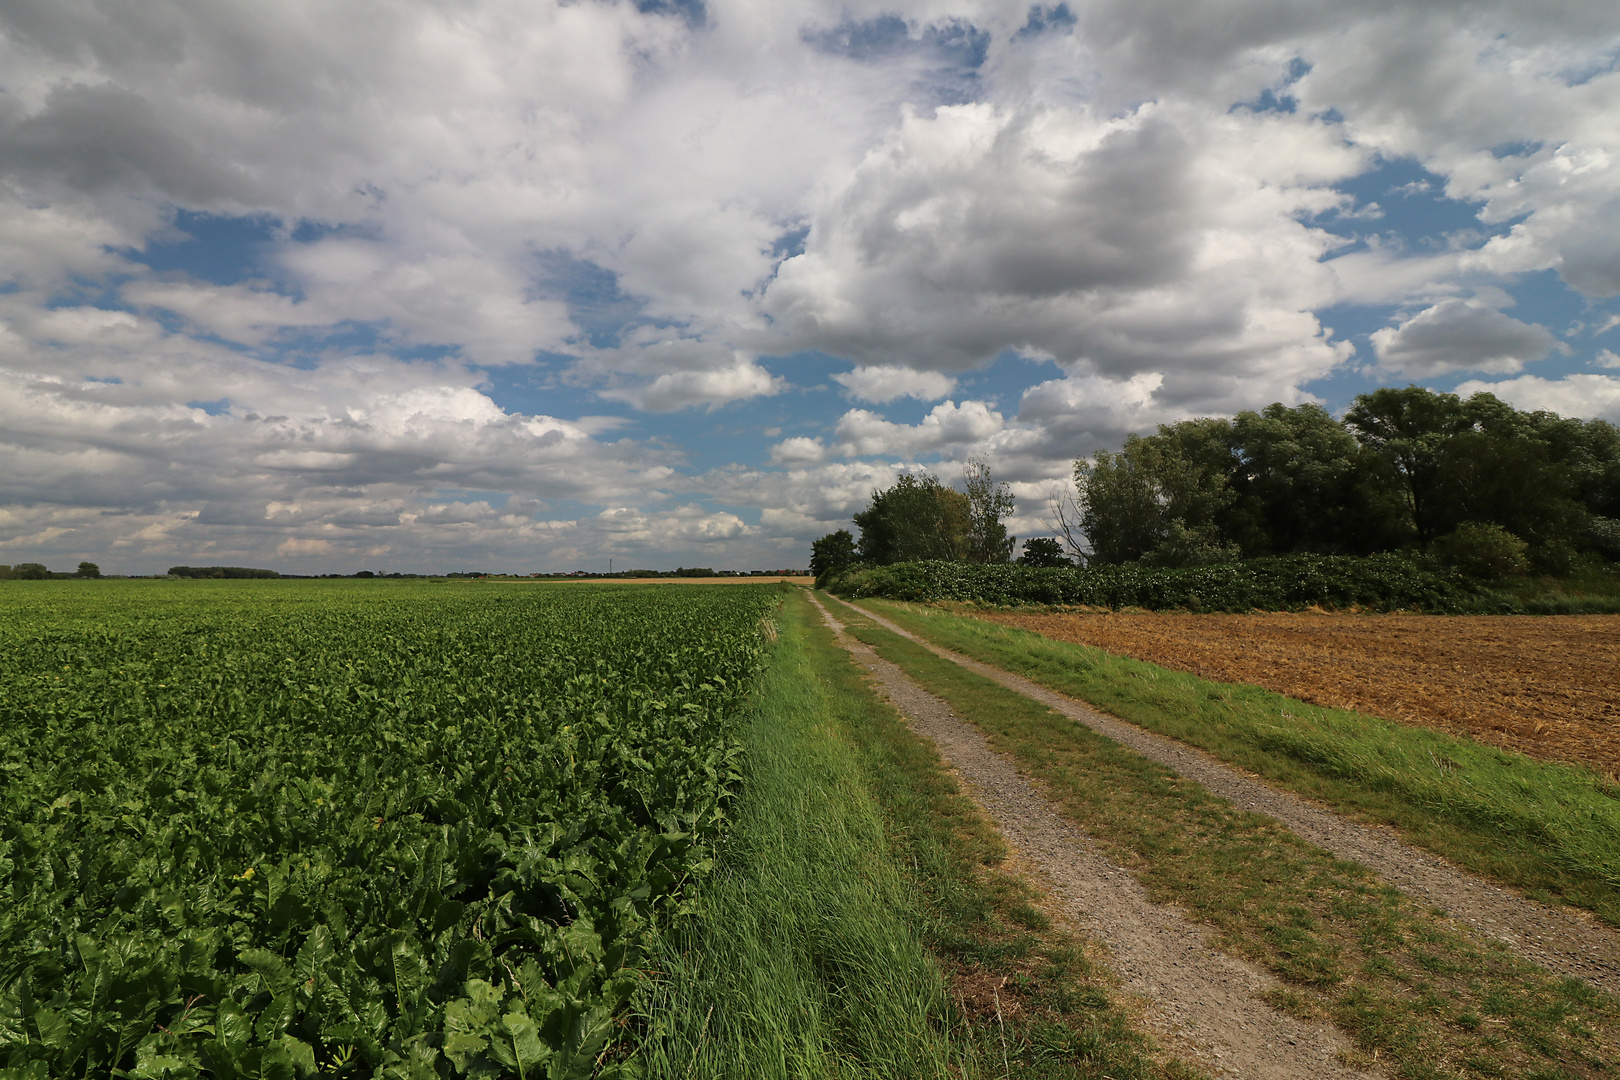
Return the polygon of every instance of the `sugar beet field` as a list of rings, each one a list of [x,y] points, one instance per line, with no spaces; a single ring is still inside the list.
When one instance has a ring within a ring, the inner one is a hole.
[[[679,912],[712,854],[738,761],[733,718],[764,648],[759,623],[777,601],[765,589],[509,592],[414,588],[365,597],[351,588],[111,589],[94,597],[14,591],[1,642],[0,768],[4,777],[0,851],[0,1063],[24,1076],[295,1075],[313,1072],[592,1076],[658,928]]]
[[[1200,677],[1189,642],[1202,623],[1163,623],[1166,668],[935,608],[884,602],[853,607],[789,584],[693,585],[246,581],[0,582],[0,1080],[72,1077],[189,1078],[889,1078],[1185,1080],[1218,1076],[1598,1078],[1620,1070],[1620,804],[1612,780],[1585,767],[1261,690]],[[1439,877],[1409,893],[1324,839],[1300,840],[1284,811],[1245,811],[1245,785],[1308,798],[1344,836],[1376,835],[1388,867],[1444,855]],[[1091,707],[1207,755],[1208,784],[1087,725]],[[1502,624],[1431,617],[1407,631],[1433,641]],[[1546,619],[1545,633],[1585,633],[1579,624]],[[1469,907],[1477,885],[1496,907]]]

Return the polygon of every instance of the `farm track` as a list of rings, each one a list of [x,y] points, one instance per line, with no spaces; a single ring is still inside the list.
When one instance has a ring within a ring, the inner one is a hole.
[[[1430,727],[1545,760],[1579,763],[1613,777],[1620,769],[1620,616],[1454,616],[1296,613],[1213,614],[1099,613],[1025,614],[975,613],[980,618],[1225,682],[1247,683],[1323,706],[1356,710],[1414,726]]]
[[[1294,794],[1280,790],[1195,748],[1144,730],[1018,676],[934,645],[866,608],[853,605],[867,618],[940,656],[1038,702],[1203,785],[1240,808],[1271,817],[1311,843],[1368,868],[1415,899],[1444,910],[1455,922],[1503,943],[1557,975],[1578,977],[1611,994],[1620,995],[1620,934],[1582,911],[1543,904],[1465,872],[1430,852],[1406,843],[1390,828],[1361,824]]]
[[[1282,984],[1256,966],[1217,951],[1209,945],[1210,931],[1168,906],[1153,903],[1128,871],[1109,862],[1083,833],[1059,815],[1010,760],[995,752],[977,727],[957,717],[948,706],[862,642],[845,633],[843,625],[812,594],[812,599],[841,643],[872,676],[912,729],[930,740],[1001,833],[1024,867],[1030,867],[1061,913],[1074,927],[1107,944],[1125,989],[1148,1003],[1149,1024],[1168,1049],[1217,1072],[1257,1080],[1350,1080],[1373,1075],[1346,1067],[1339,1058],[1350,1042],[1332,1025],[1302,1021],[1270,1008],[1258,995]]]

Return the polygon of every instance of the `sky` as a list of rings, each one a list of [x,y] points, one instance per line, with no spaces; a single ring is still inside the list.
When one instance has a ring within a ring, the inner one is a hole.
[[[1048,500],[1082,458],[1164,422],[1314,401],[1336,412],[1382,384],[1492,393],[1520,407],[1620,421],[1620,14],[1613,0],[1099,0],[1031,5],[1021,0],[276,0],[0,0],[0,560],[144,575],[178,564],[263,566],[289,573],[731,568],[805,567],[811,540],[841,526],[901,472],[926,470],[958,485],[967,459],[985,460],[1019,499],[1013,533],[1044,535]]]

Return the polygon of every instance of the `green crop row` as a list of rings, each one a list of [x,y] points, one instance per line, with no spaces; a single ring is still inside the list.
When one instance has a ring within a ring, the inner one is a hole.
[[[398,585],[384,592],[337,584],[203,583],[167,588],[132,582],[92,598],[7,590],[0,625],[0,1077],[592,1076],[613,1074],[619,1018],[661,929],[689,908],[713,854],[738,772],[734,719],[763,653],[760,623],[776,602],[771,589]]]
[[[914,562],[852,570],[829,586],[835,594],[855,599],[876,598],[927,603],[946,600],[998,605],[1042,604],[1194,611],[1296,610],[1312,606],[1455,612],[1478,605],[1477,589],[1454,572],[1426,568],[1397,553],[1365,557],[1296,555],[1262,558],[1235,563],[1177,569],[1128,564],[1080,568],[1044,568],[937,561]]]

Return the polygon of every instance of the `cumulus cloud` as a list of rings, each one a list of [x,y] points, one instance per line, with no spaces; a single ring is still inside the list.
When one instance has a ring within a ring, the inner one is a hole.
[[[1489,392],[1521,409],[1553,411],[1566,416],[1606,420],[1620,424],[1620,377],[1590,373],[1573,373],[1558,379],[1548,379],[1531,375],[1496,382],[1473,380],[1461,383],[1455,391],[1464,396],[1479,392]]]
[[[1003,416],[981,401],[965,401],[959,405],[952,401],[946,401],[934,407],[921,423],[914,425],[893,423],[867,410],[850,410],[836,423],[835,434],[841,453],[847,456],[892,456],[913,457],[954,447],[981,443],[1000,432],[1004,426]]]
[[[602,397],[629,402],[641,409],[653,412],[670,412],[698,405],[713,407],[732,401],[776,394],[786,387],[786,380],[769,372],[752,359],[738,354],[725,366],[719,368],[664,372],[646,383],[602,391]]]
[[[788,438],[772,446],[770,450],[771,459],[774,463],[791,465],[820,462],[828,456],[828,449],[819,438],[801,436]]]
[[[1038,485],[1126,433],[1183,417],[1299,400],[1353,356],[1318,313],[1357,303],[1414,312],[1372,336],[1380,371],[1423,380],[1459,370],[1511,376],[1557,348],[1540,311],[1511,318],[1491,296],[1534,272],[1557,277],[1597,306],[1620,292],[1619,19],[1610,5],[1443,5],[1105,0],[1058,10],[978,0],[904,0],[881,9],[816,0],[708,0],[698,20],[673,5],[476,0],[453,8],[410,0],[361,12],[307,2],[19,0],[0,13],[0,387],[0,551],[123,552],[149,570],[165,560],[469,559],[540,550],[561,561],[664,542],[740,557],[798,550],[897,474],[981,452],[1018,484]],[[1341,188],[1387,162],[1415,162],[1431,176],[1397,197],[1455,199],[1471,226],[1413,240]],[[1021,396],[1016,417],[959,395],[958,378],[1013,352],[1060,368],[997,393]],[[1606,402],[1606,374],[1495,382],[1529,401]],[[727,447],[718,418],[752,408],[794,435]],[[842,397],[795,385],[797,356],[840,360]],[[902,398],[941,403],[917,424],[897,423],[881,408]],[[216,261],[215,226],[253,234]],[[599,410],[664,433],[621,432]]]
[[[1035,428],[1049,445],[1048,456],[1072,459],[1117,445],[1128,432],[1152,431],[1157,425],[1183,419],[1193,414],[1160,396],[1164,386],[1164,376],[1157,372],[1144,372],[1123,380],[1086,375],[1046,381],[1025,391],[1020,403],[1019,420]]]
[[[1309,308],[1329,298],[1333,282],[1318,262],[1331,243],[1296,217],[1337,200],[1318,185],[1359,171],[1363,160],[1322,128],[1299,119],[1216,113],[1193,107],[1144,106],[1122,117],[1082,105],[1008,110],[980,103],[906,115],[894,135],[845,176],[812,224],[806,251],[784,262],[765,295],[765,309],[801,344],[876,364],[897,358],[915,370],[964,371],[1011,349],[1047,356],[1078,369],[1125,377],[1150,364],[1167,376],[1216,364],[1232,374],[1281,369],[1295,379],[1323,374],[1344,356],[1325,339]],[[1239,155],[1245,168],[1219,164],[1224,153]]]
[[[1429,378],[1455,371],[1473,371],[1504,374],[1519,372],[1525,363],[1543,359],[1558,344],[1554,334],[1538,324],[1526,324],[1482,303],[1452,298],[1439,302],[1397,325],[1376,330],[1370,337],[1381,367],[1389,372],[1417,378]]]
[[[850,397],[876,404],[884,404],[902,396],[924,401],[937,400],[948,395],[955,389],[956,379],[938,372],[914,370],[910,368],[893,365],[862,365],[848,372],[833,374],[832,379],[845,387]]]

